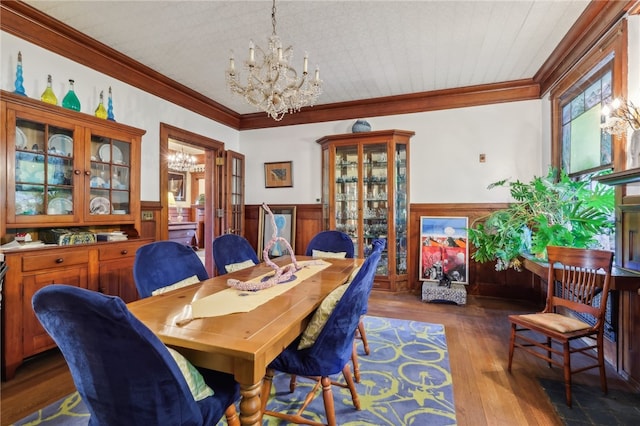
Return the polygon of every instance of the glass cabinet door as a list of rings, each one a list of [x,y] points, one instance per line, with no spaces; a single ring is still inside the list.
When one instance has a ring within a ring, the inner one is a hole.
[[[91,139],[90,192],[88,209],[86,213],[90,216],[109,215],[126,215],[131,214],[130,206],[131,196],[130,180],[131,162],[131,143],[92,134]]]
[[[17,119],[15,131],[15,214],[17,219],[22,216],[52,215],[61,216],[73,215],[74,211],[73,185],[74,165],[74,147],[73,130],[28,120]]]
[[[346,146],[336,147],[334,170],[335,189],[334,193],[335,201],[335,229],[346,233],[351,237],[354,243],[355,253],[359,253],[358,242],[358,236],[360,231],[359,220],[359,201],[358,197],[359,181],[359,160],[358,145]]]
[[[389,209],[388,202],[388,179],[387,144],[364,144],[363,149],[362,175],[363,189],[363,243],[365,248],[369,249],[376,238],[387,238]],[[385,249],[378,264],[376,275],[388,275],[388,267],[387,250]],[[364,257],[368,256],[369,252],[365,252]]]
[[[395,232],[396,274],[402,275],[407,273],[407,220],[408,222],[407,202],[408,197],[407,190],[407,144],[397,144],[395,148],[394,179],[395,209],[394,213],[395,223]]]

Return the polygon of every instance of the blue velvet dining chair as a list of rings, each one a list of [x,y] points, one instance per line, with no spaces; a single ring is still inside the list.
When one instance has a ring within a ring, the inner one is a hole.
[[[182,371],[179,365],[180,354],[174,355],[144,324],[134,317],[120,298],[69,285],[54,284],[43,287],[34,294],[32,301],[34,311],[38,319],[60,349],[69,367],[76,387],[90,414],[89,425],[119,425],[142,426],[166,424],[177,425],[214,425],[226,414],[228,424],[238,425],[239,421],[234,404],[239,397],[239,386],[231,375],[186,365],[192,370]],[[189,386],[194,386],[201,394],[196,394]]]
[[[173,241],[157,241],[138,248],[134,261],[133,274],[136,287],[141,298],[150,297],[154,291],[181,282],[185,283],[189,282],[193,283],[202,281],[210,278],[201,260],[192,248]],[[192,276],[198,277],[189,281]]]
[[[321,385],[327,422],[330,426],[336,424],[332,385],[349,388],[355,409],[360,410],[360,404],[349,364],[354,348],[354,337],[362,309],[372,289],[376,269],[385,244],[385,240],[375,240],[373,253],[367,258],[351,283],[341,286],[325,299],[332,299],[333,293],[344,292],[333,308],[325,312],[315,312],[312,323],[319,313],[328,315],[317,336],[310,346],[300,349],[301,343],[305,338],[306,332],[289,345],[268,367],[263,382],[261,394],[262,411],[265,415],[272,416],[297,424],[323,425],[306,418],[302,414]],[[301,377],[313,378],[317,382],[295,414],[271,411],[266,409],[271,390],[273,376],[276,371]],[[342,372],[345,383],[334,382],[330,376]],[[317,310],[322,311],[324,303]]]
[[[313,256],[313,251],[322,252],[316,257],[322,257],[322,253],[344,253],[346,258],[354,258],[354,245],[351,238],[346,233],[335,230],[325,230],[327,231],[322,231],[315,235],[308,244],[305,253],[306,256]]]
[[[213,243],[213,257],[218,275],[224,275],[230,272],[247,267],[260,263],[257,254],[247,239],[241,236],[233,234],[224,234],[214,238]]]

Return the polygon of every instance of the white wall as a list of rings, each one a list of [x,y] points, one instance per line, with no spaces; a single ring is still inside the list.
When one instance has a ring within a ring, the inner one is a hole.
[[[29,98],[39,99],[46,86],[47,74],[52,74],[54,92],[60,105],[69,88],[68,79],[75,79],[75,91],[81,103],[81,112],[93,114],[99,102],[99,94],[102,89],[106,98],[109,86],[112,86],[115,121],[147,130],[142,139],[142,155],[141,174],[142,180],[141,199],[145,201],[159,201],[159,160],[159,131],[161,122],[224,142],[227,149],[239,150],[239,131],[211,120],[91,69],[4,32],[0,32],[0,86],[3,90],[14,91],[14,85],[18,51],[22,52],[23,61],[24,87]]]
[[[391,116],[366,118],[374,130],[393,129],[411,130],[416,133],[410,144],[410,202],[415,203],[445,203],[496,202],[511,201],[507,190],[501,189],[486,190],[488,184],[506,178],[525,180],[547,173],[542,167],[541,110],[540,100]],[[247,156],[247,175],[246,204],[315,203],[321,196],[321,152],[316,140],[325,135],[350,132],[354,120],[348,120],[241,132],[240,147]],[[264,162],[293,161],[293,188],[264,188]],[[486,163],[479,163],[480,153],[486,154]]]

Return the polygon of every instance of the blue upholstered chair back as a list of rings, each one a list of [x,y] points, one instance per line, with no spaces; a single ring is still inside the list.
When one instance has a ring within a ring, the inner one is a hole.
[[[157,241],[140,247],[136,252],[133,271],[136,287],[141,298],[149,297],[154,290],[170,285],[197,274],[200,281],[210,278],[201,260],[192,248],[173,241]]]
[[[201,425],[216,424],[235,397],[237,388],[234,382],[227,383],[228,388],[214,388],[215,395],[196,402],[191,393],[181,371],[164,345],[148,328],[132,315],[120,298],[68,285],[49,285],[36,292],[32,300],[36,316],[61,350],[69,366],[75,385],[91,415],[89,425]]]
[[[306,349],[298,350],[299,338],[295,341],[271,363],[270,367],[286,373],[304,376],[327,376],[341,372],[344,367],[351,358],[355,332],[359,322],[362,309],[372,289],[376,270],[383,249],[385,245],[385,239],[374,240],[372,254],[368,257],[327,320],[313,345]]]
[[[213,239],[213,256],[215,265],[219,275],[223,275],[227,273],[225,266],[250,260],[257,264],[261,263],[260,262],[255,251],[247,239],[241,236],[233,234],[224,234]]]
[[[306,249],[305,256],[312,256],[313,249],[327,252],[346,252],[346,258],[354,258],[354,246],[352,240],[346,233],[334,230],[328,230],[326,231],[322,231],[315,235],[309,243]]]

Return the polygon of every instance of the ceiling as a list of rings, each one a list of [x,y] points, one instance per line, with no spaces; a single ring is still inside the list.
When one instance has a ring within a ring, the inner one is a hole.
[[[294,46],[294,66],[300,69],[305,51],[309,53],[309,68],[319,65],[321,78],[324,82],[318,105],[532,78],[588,4],[590,0],[434,1],[299,1],[277,1],[277,32],[284,44]],[[226,88],[224,73],[229,64],[230,50],[234,51],[237,67],[248,55],[249,39],[265,48],[271,31],[271,1],[88,1],[27,1],[26,3],[114,49],[240,114],[257,112]]]

